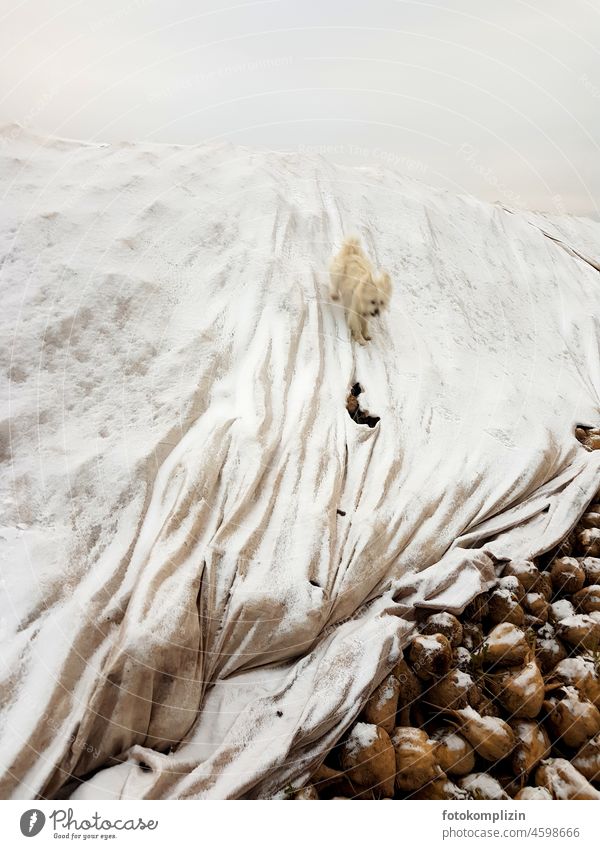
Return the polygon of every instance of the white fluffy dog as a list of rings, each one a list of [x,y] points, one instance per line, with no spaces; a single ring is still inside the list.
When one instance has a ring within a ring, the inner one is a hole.
[[[371,264],[363,252],[358,238],[352,237],[345,241],[340,251],[333,259],[330,266],[331,288],[330,293],[333,300],[341,299],[346,312],[347,321],[353,338],[363,346],[372,338],[368,333],[368,321],[370,317],[376,317],[388,307],[391,293],[391,282],[389,274],[384,271],[375,276]]]

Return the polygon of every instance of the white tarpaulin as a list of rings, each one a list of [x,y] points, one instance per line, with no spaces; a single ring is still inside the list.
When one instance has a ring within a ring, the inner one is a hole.
[[[267,797],[305,776],[352,722],[375,685],[396,661],[413,624],[415,604],[457,610],[494,580],[496,561],[548,551],[573,526],[600,483],[600,452],[589,453],[575,440],[574,425],[600,423],[600,275],[596,267],[600,225],[592,221],[553,220],[434,190],[386,169],[337,167],[319,157],[251,151],[230,146],[101,145],[39,138],[14,125],[0,137],[2,296],[2,629],[2,797],[69,795],[83,777],[77,797]],[[345,235],[357,233],[374,262],[391,272],[394,288],[390,311],[377,323],[367,348],[351,343],[341,309],[328,298],[327,264]],[[360,405],[381,420],[374,428],[352,422],[344,406],[350,386],[361,385]]]

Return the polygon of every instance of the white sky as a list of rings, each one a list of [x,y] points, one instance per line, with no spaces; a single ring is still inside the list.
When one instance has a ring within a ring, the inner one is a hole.
[[[0,1],[0,123],[17,121],[32,129],[64,136],[107,141],[124,139],[192,143],[219,138],[246,145],[291,150],[317,148],[336,160],[360,164],[387,161],[427,182],[515,206],[600,216],[600,0],[371,0],[260,0],[256,2],[228,0],[24,0],[17,2]]]

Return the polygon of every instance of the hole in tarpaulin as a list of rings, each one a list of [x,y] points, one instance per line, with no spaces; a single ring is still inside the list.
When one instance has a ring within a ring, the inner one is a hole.
[[[575,428],[575,436],[587,451],[592,451],[600,449],[600,427],[582,424],[578,424]]]
[[[352,387],[346,399],[346,408],[352,420],[359,425],[366,425],[373,429],[380,420],[379,416],[372,415],[370,411],[362,409],[358,400],[358,397],[363,391],[361,384],[357,382]]]

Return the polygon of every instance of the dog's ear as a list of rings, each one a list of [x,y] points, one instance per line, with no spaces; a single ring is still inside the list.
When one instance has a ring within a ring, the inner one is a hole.
[[[391,291],[391,280],[390,276],[388,272],[385,271],[380,274],[380,284],[381,290],[385,297],[389,298]]]
[[[342,249],[345,253],[350,254],[355,254],[360,253],[360,241],[356,234],[347,238],[344,242]]]

